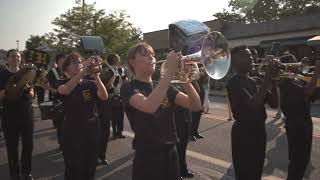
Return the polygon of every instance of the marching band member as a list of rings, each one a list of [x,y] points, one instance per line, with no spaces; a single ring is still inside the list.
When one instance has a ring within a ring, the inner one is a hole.
[[[171,81],[179,63],[181,56],[172,51],[167,56],[168,70],[158,83],[153,81],[151,77],[155,69],[155,65],[154,52],[151,46],[145,43],[138,43],[130,48],[128,52],[128,64],[130,69],[134,75],[134,79],[130,82],[122,86],[121,91],[121,96],[123,97],[125,105],[125,110],[132,128],[135,134],[133,141],[133,149],[135,149],[135,156],[133,161],[132,180],[175,180],[180,179],[178,156],[176,148],[177,139],[176,130],[174,123],[174,104],[196,111],[201,110],[201,103],[198,95],[190,83],[184,84],[183,87],[187,94],[182,93],[170,85]],[[186,75],[184,80],[188,80]]]
[[[174,118],[176,126],[177,132],[178,141],[177,146],[177,150],[179,158],[179,163],[180,173],[181,177],[186,178],[190,178],[194,177],[193,173],[188,170],[186,158],[186,154],[189,138],[189,133],[191,122],[191,112],[187,109],[180,106],[176,106],[174,112],[175,117]]]
[[[56,61],[57,67],[50,70],[49,71],[47,77],[50,87],[50,92],[52,93],[53,99],[53,104],[55,108],[55,115],[53,121],[55,128],[56,126],[57,132],[57,137],[60,151],[61,149],[62,151],[62,124],[64,119],[64,115],[62,105],[62,103],[58,94],[57,93],[57,89],[59,85],[59,82],[65,79],[65,76],[62,70],[62,66],[65,59],[65,55],[61,54],[60,54],[56,56]]]
[[[112,127],[113,131],[113,137],[116,138],[124,138],[126,137],[122,135],[124,119],[124,109],[121,96],[120,95],[120,89],[122,85],[122,77],[119,72],[118,69],[120,62],[120,58],[117,54],[113,53],[110,53],[107,58],[107,62],[110,66],[110,67],[113,72],[113,76],[109,82],[110,86],[109,87],[108,92],[110,96],[111,114]]]
[[[310,82],[306,84],[302,81],[289,79],[281,81],[279,85],[280,89],[281,101],[281,108],[286,118],[285,121],[285,125],[288,143],[289,159],[288,171],[287,180],[302,180],[306,169],[308,164],[310,160],[312,143],[313,126],[312,119],[310,114],[310,110],[311,102],[320,97],[320,88],[316,88],[317,81],[320,76],[320,59],[316,63],[315,69],[312,78]]]
[[[32,164],[33,136],[33,129],[34,125],[33,123],[34,113],[32,103],[34,96],[34,91],[31,84],[27,89],[26,87],[24,91],[18,99],[14,101],[9,101],[6,96],[5,88],[7,84],[9,79],[16,74],[20,70],[19,66],[21,62],[21,55],[16,49],[12,49],[7,52],[8,64],[8,69],[2,70],[0,76],[0,97],[3,102],[4,108],[4,114],[2,124],[3,129],[6,142],[7,151],[10,176],[12,180],[20,180],[21,178],[24,180],[32,180],[33,178],[31,174]],[[21,165],[21,170],[19,164],[18,146],[20,136],[22,142]]]
[[[271,79],[278,73],[277,63],[271,60],[271,63],[262,82],[261,88],[257,89],[257,83],[250,77],[248,75],[252,68],[253,59],[249,50],[244,47],[237,47],[232,50],[231,57],[233,67],[236,73],[227,83],[227,90],[231,106],[232,113],[235,120],[233,125],[231,134],[232,138],[232,155],[235,174],[237,180],[256,180],[261,179],[263,169],[266,146],[266,133],[265,129],[266,111],[264,104],[267,102],[271,107],[277,107],[277,93],[276,88],[273,84]]]
[[[62,66],[62,70],[66,72],[69,77],[64,84],[58,87],[58,93],[62,95],[65,117],[63,124],[63,153],[65,165],[65,180],[93,180],[95,175],[97,156],[97,131],[98,125],[97,116],[95,112],[96,103],[98,99],[105,100],[109,97],[104,85],[101,81],[98,73],[94,73],[95,82],[90,81],[83,78],[90,68],[95,65],[94,59],[90,58],[83,62],[82,61],[80,55],[73,53],[67,57]]]

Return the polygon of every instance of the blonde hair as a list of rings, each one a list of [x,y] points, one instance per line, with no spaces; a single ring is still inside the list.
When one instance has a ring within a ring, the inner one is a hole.
[[[148,43],[144,42],[141,42],[137,44],[130,47],[128,51],[128,66],[130,70],[133,74],[135,74],[134,70],[131,64],[130,63],[130,59],[135,59],[136,55],[139,54],[144,55],[148,53],[152,53],[153,57],[154,55],[154,51],[152,47]]]

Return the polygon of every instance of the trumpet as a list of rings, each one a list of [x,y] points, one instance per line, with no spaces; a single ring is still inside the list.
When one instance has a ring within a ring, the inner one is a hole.
[[[314,73],[309,71],[315,68],[315,66],[310,66],[300,62],[297,63],[281,63],[280,66],[280,73],[276,76],[278,77],[273,78],[274,80],[289,79],[297,80],[301,80],[305,82],[310,82],[313,74]],[[264,63],[256,63],[254,64],[253,65],[253,70],[256,70],[256,73],[259,75],[263,76],[265,73],[265,68],[270,64]],[[316,85],[316,87],[320,87],[320,79],[318,79]],[[257,66],[257,70],[256,68]]]
[[[310,66],[306,64],[299,62],[297,63],[281,63],[280,65],[280,69],[285,72],[300,72],[304,74],[311,74],[312,76],[312,73],[310,73],[310,70],[314,69],[315,66]],[[264,74],[264,68],[268,66],[270,64],[266,63],[254,63],[253,66],[254,70],[255,69],[257,68],[259,73],[262,74]]]
[[[230,49],[227,41],[225,37],[220,32],[214,31],[207,35],[203,38],[201,50],[193,54],[182,56],[181,63],[179,66],[175,76],[174,75],[174,80],[170,81],[173,83],[187,83],[182,80],[181,79],[184,73],[184,66],[191,66],[189,77],[190,81],[197,80],[200,76],[200,71],[197,64],[202,64],[205,72],[212,78],[217,80],[223,78],[228,72],[230,67],[231,61]],[[166,60],[160,60],[162,61],[152,62],[155,64],[162,63],[160,70],[160,74],[163,75],[167,72],[167,65]]]

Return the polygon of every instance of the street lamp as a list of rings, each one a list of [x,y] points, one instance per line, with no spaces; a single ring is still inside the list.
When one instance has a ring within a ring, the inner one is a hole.
[[[17,40],[16,39],[17,47],[16,49],[19,50],[19,40]]]

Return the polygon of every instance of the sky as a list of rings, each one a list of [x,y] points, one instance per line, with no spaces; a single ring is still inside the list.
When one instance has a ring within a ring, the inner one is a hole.
[[[104,9],[108,13],[118,10],[125,10],[126,14],[130,16],[129,20],[135,27],[139,27],[144,33],[168,28],[168,24],[181,20],[188,19],[193,19],[201,21],[214,20],[213,14],[217,12],[222,12],[223,8],[228,9],[227,5],[229,0],[144,0],[85,0],[86,3],[91,3],[96,2],[95,9]],[[25,41],[32,35],[41,35],[53,31],[52,29],[57,27],[51,24],[54,18],[59,16],[75,5],[75,0],[0,0],[0,49],[7,49],[17,48],[17,40],[19,40],[19,49],[22,50],[25,48]]]

